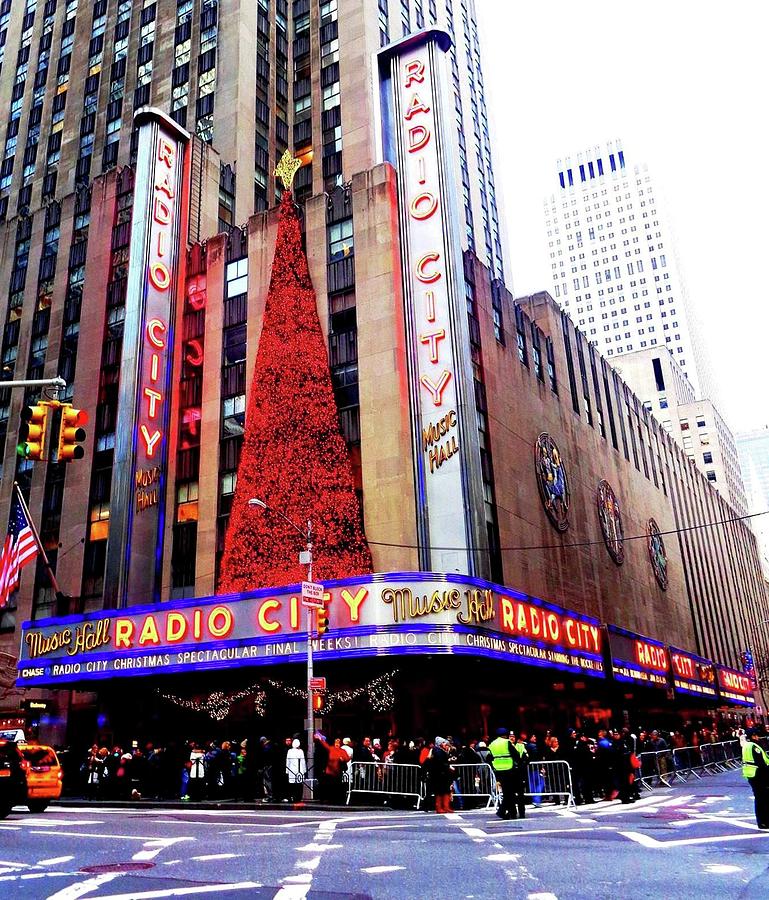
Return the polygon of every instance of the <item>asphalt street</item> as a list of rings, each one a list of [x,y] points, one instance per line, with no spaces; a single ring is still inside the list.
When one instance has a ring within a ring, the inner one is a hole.
[[[572,810],[548,808],[532,811],[525,821],[501,821],[491,811],[467,810],[445,816],[389,809],[336,811],[194,808],[160,809],[54,806],[42,815],[32,815],[20,808],[0,824],[0,890],[4,897],[57,900],[148,900],[171,897],[297,900],[347,900],[367,898],[526,898],[530,900],[566,900],[586,897],[744,898],[769,897],[769,832],[756,830],[749,787],[736,771],[646,793],[634,806],[603,802]]]

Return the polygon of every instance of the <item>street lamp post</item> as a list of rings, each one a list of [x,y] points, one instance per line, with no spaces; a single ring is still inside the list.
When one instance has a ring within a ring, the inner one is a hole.
[[[307,748],[306,760],[308,776],[306,782],[305,799],[314,800],[314,712],[311,685],[314,673],[312,643],[313,621],[312,623],[313,607],[307,606],[307,716],[306,720]],[[279,510],[273,508],[259,498],[253,498],[248,501],[248,505],[252,507],[258,507],[277,515],[299,533],[306,542],[306,550],[299,554],[299,563],[307,566],[307,581],[312,583],[313,563],[312,523],[308,518],[305,531]]]

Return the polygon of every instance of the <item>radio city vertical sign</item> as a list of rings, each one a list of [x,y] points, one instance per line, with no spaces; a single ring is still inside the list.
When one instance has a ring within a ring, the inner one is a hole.
[[[177,286],[180,277],[179,262],[182,257],[188,180],[186,154],[189,135],[162,112],[147,107],[136,112],[134,121],[139,133],[130,246],[130,254],[110,511],[110,524],[104,587],[106,604],[117,607],[158,600],[161,577],[171,379]]]
[[[465,294],[463,258],[459,236],[458,178],[452,150],[456,140],[456,125],[451,114],[454,105],[448,99],[445,57],[451,46],[450,36],[439,30],[425,30],[388,46],[379,52],[383,156],[397,168],[401,258],[411,410],[412,436],[421,567],[435,571],[481,574],[488,563],[483,494]]]

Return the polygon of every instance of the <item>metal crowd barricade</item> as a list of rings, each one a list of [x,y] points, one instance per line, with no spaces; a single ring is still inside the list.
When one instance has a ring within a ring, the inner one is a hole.
[[[731,740],[733,741],[724,742],[725,764],[731,769],[736,769],[742,765],[741,752],[741,748],[739,740]]]
[[[563,799],[568,807],[576,806],[574,798],[570,764],[564,760],[551,760],[549,761],[530,761],[527,770],[527,781],[525,797],[546,799],[553,798]]]
[[[455,775],[453,794],[454,798],[458,798],[458,802],[455,801],[455,808],[465,808],[465,800],[477,800],[487,809],[493,807],[496,801],[496,776],[492,767],[487,763],[466,763],[452,765]]]
[[[670,749],[660,751],[647,751],[639,754],[641,765],[641,775],[640,782],[644,787],[649,788],[663,784],[667,787],[671,787],[671,780],[674,776],[674,764],[673,753]]]
[[[349,776],[347,802],[348,806],[353,793],[365,793],[378,795],[384,798],[392,796],[413,797],[416,802],[415,808],[419,809],[425,795],[425,787],[421,766],[412,764],[405,764],[352,761],[349,766]]]
[[[673,761],[676,777],[683,781],[687,781],[691,775],[701,780],[703,777],[703,762],[700,747],[690,746],[679,748],[673,749]]]
[[[727,765],[724,751],[724,747],[722,743],[706,743],[701,746],[705,770],[712,774],[726,771],[731,767]]]

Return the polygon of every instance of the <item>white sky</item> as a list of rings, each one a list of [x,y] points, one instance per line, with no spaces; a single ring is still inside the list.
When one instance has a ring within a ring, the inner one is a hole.
[[[505,277],[516,296],[551,287],[544,235],[543,199],[558,189],[556,159],[617,137],[622,140],[628,165],[647,161],[671,225],[691,308],[698,314],[722,413],[735,432],[769,424],[769,145],[767,123],[769,4],[764,0],[741,0],[729,4],[688,0],[567,2],[563,0],[475,0],[481,33],[486,98],[493,132],[495,168],[502,224],[506,231],[512,269]]]

